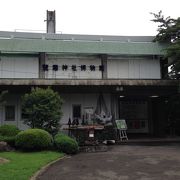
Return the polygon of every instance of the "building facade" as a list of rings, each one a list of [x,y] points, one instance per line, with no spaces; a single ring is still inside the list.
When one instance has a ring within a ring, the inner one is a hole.
[[[84,120],[88,119],[87,113],[90,109],[93,115],[97,109],[98,100],[99,96],[103,96],[105,106],[112,119],[126,119],[129,133],[146,133],[154,135],[159,135],[165,133],[166,129],[167,116],[165,111],[167,98],[177,92],[178,81],[174,80],[166,80],[165,75],[167,71],[166,61],[161,59],[164,54],[165,45],[153,42],[153,37],[139,36],[107,36],[59,34],[23,33],[17,32],[0,32],[0,91],[8,90],[8,95],[6,99],[6,103],[0,107],[0,124],[15,124],[21,129],[28,128],[23,122],[23,116],[21,112],[21,98],[23,94],[31,91],[31,88],[38,87],[46,87],[50,86],[60,94],[64,100],[63,109],[63,116],[61,120],[62,127],[66,126],[69,119],[73,119],[78,118],[80,123]]]

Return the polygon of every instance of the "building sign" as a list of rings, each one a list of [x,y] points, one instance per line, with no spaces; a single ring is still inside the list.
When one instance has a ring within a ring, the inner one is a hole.
[[[71,69],[73,71],[81,70],[82,71],[90,70],[91,71],[99,70],[100,71],[104,71],[104,65],[99,65],[97,66],[93,65],[89,65],[89,66],[84,64],[82,65],[78,65],[72,64],[74,65],[68,65],[64,64],[61,66],[57,64],[53,64],[51,67],[49,64],[43,64],[42,67],[43,71],[54,70],[52,71],[57,71],[61,69],[64,71],[69,70],[67,69]]]

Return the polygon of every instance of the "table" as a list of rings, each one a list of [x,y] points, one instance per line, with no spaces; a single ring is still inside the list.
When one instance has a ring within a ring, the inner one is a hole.
[[[80,141],[80,134],[83,133],[84,133],[85,139],[85,141],[88,141],[92,143],[92,144],[98,141],[98,139],[96,139],[95,134],[96,131],[102,131],[104,130],[104,126],[102,125],[82,125],[84,126],[80,125],[82,126],[71,126],[67,128],[64,128],[64,130],[68,130],[68,134],[71,136],[74,136],[79,143]]]

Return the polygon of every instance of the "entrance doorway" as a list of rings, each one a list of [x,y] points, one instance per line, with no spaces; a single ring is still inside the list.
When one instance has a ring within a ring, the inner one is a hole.
[[[128,127],[128,132],[131,133],[147,133],[149,132],[148,123],[148,102],[147,100],[139,99],[128,99],[120,98],[119,101],[119,118],[121,119],[125,119]]]

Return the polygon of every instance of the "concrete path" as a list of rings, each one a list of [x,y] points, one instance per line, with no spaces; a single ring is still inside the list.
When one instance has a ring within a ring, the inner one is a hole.
[[[94,153],[81,153],[77,155],[61,160],[57,162],[48,168],[49,169],[37,178],[39,180],[180,180],[180,145],[160,146],[134,146],[122,145],[120,146],[111,146],[108,152]]]

